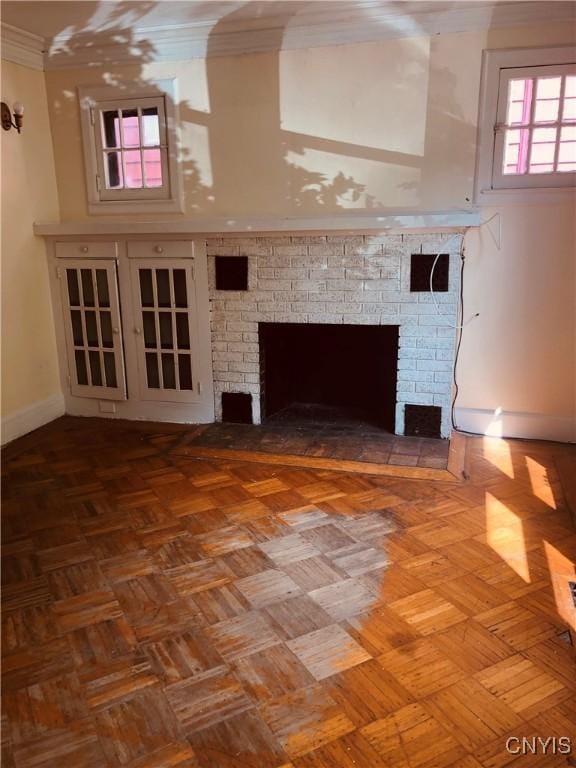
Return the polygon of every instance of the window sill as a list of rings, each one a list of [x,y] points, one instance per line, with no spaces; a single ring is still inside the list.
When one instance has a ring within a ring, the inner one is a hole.
[[[476,193],[475,202],[478,205],[502,205],[509,204],[513,205],[536,204],[550,202],[559,202],[565,200],[569,200],[576,195],[576,188],[572,187],[532,187],[530,188],[488,189],[481,190]]]
[[[117,214],[117,215],[142,213],[146,214],[165,213],[184,213],[183,202],[179,199],[157,200],[143,200],[88,202],[88,213],[91,215],[103,215],[107,216]]]

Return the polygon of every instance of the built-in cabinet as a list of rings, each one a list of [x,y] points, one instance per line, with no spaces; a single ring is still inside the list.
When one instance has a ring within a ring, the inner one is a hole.
[[[67,412],[77,415],[114,415],[127,418],[204,423],[214,421],[214,410],[209,325],[208,287],[205,249],[202,241],[138,239],[134,240],[55,241],[49,244],[49,257],[53,282],[54,309],[62,373],[65,383]]]

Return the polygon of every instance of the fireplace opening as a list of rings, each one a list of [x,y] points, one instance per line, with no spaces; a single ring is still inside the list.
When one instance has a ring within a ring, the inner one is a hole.
[[[398,351],[398,326],[337,325],[323,324],[259,323],[261,388],[261,412],[263,421],[294,421],[353,422],[363,421],[394,433]]]

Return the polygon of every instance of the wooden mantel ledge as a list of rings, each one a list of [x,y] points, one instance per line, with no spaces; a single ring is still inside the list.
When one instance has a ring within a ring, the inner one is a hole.
[[[213,235],[252,236],[272,233],[347,233],[351,232],[373,234],[379,233],[440,232],[463,232],[468,228],[481,224],[479,211],[469,210],[446,212],[384,212],[380,214],[346,214],[327,217],[293,218],[245,218],[183,219],[160,221],[94,220],[67,222],[35,222],[34,234],[46,237],[160,235],[184,235],[207,236]]]

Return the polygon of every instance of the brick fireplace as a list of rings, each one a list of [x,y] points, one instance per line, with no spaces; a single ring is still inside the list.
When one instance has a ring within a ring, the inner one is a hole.
[[[451,233],[413,234],[240,237],[214,237],[207,240],[211,310],[211,327],[216,419],[222,419],[222,393],[244,393],[252,396],[252,421],[259,424],[264,415],[261,328],[290,324],[303,332],[302,326],[310,325],[310,336],[320,325],[390,327],[397,329],[397,359],[392,361],[390,347],[379,345],[374,334],[372,354],[386,359],[378,360],[379,367],[396,372],[394,391],[382,385],[382,409],[393,413],[390,426],[397,435],[405,434],[405,413],[411,413],[408,423],[414,422],[414,413],[436,412],[439,416],[441,437],[449,437],[459,280],[459,253],[462,238]],[[434,290],[438,313],[429,289],[430,268],[436,254],[442,254],[434,273]]]

